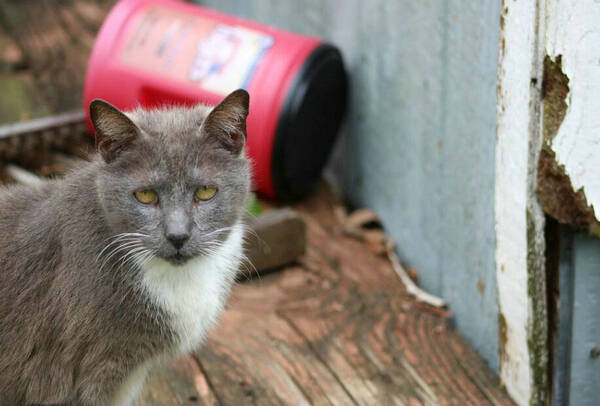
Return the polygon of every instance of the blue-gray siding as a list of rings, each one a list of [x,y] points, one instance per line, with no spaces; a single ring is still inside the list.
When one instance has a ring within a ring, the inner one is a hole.
[[[421,283],[426,289],[445,298],[456,315],[457,327],[497,370],[498,338],[494,251],[494,162],[495,156],[497,62],[501,0],[469,1],[359,0],[202,0],[198,2],[219,10],[297,32],[319,36],[341,47],[351,78],[351,99],[348,122],[331,166],[349,200],[356,205],[372,207],[380,214],[388,230],[398,243],[399,254],[405,263],[418,269]]]
[[[563,232],[560,269],[559,328],[556,350],[555,403],[559,405],[594,406],[600,404],[600,258],[600,240],[567,229]]]

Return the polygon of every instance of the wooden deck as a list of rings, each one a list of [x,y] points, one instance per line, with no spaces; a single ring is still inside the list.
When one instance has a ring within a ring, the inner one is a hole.
[[[368,245],[344,234],[334,210],[340,207],[328,192],[322,189],[296,207],[304,214],[308,225],[308,251],[296,265],[240,284],[235,288],[227,310],[203,349],[192,357],[182,359],[152,376],[138,405],[329,405],[439,405],[495,405],[512,403],[481,359],[450,326],[449,312],[421,304],[408,294],[386,258],[376,254]],[[0,3],[0,124],[79,108],[85,65],[95,33],[113,0],[53,1],[24,0]],[[60,171],[55,164],[36,169],[38,174],[50,175]],[[27,167],[27,160],[16,159],[21,164]]]
[[[367,245],[343,234],[333,211],[337,204],[330,194],[322,189],[297,206],[308,222],[308,251],[298,264],[269,275],[239,284],[219,325],[211,334],[207,344],[194,356],[183,359],[152,377],[138,405],[283,405],[498,405],[512,403],[483,361],[450,326],[447,312],[418,302],[407,293],[388,261],[372,252]]]

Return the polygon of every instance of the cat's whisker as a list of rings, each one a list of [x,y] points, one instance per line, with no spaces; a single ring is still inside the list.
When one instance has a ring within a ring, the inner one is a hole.
[[[136,247],[128,251],[122,258],[120,262],[119,267],[122,268],[124,267],[131,262],[132,258],[134,260],[139,253],[144,253],[147,249],[147,248],[140,246],[141,247]]]
[[[108,238],[107,240],[114,239],[104,247],[97,256],[97,261],[104,253],[104,252],[114,245],[123,242],[123,241],[140,240],[140,237],[148,237],[147,235],[139,233],[122,233]]]
[[[149,249],[146,255],[146,256],[141,259],[140,267],[142,268],[146,266],[151,260],[155,258],[155,252],[150,250]]]
[[[126,249],[134,248],[141,245],[141,242],[136,240],[137,241],[127,241],[118,246],[113,249],[110,253],[103,261],[100,267],[101,271],[105,265],[109,262],[111,258],[115,256],[117,253]]]
[[[148,235],[140,233],[121,233],[107,238],[105,241],[112,240],[107,246],[107,247],[125,239],[133,239],[140,240],[138,239],[149,237]]]
[[[256,239],[260,244],[267,245],[266,243],[260,236],[256,231],[255,229],[246,224],[243,224],[244,230],[243,236],[242,237],[244,241],[245,242],[249,242],[251,237],[252,236],[256,238]]]
[[[104,253],[106,251],[111,247],[117,244],[117,245],[124,240],[126,236],[121,236],[117,238],[116,238],[105,246],[100,252],[97,256],[96,260],[98,260]]]
[[[130,233],[118,233],[120,234],[113,235],[108,237],[104,239],[105,242],[108,241],[123,237],[124,236],[128,235]]]
[[[129,252],[125,254],[130,256],[130,258],[120,265],[120,270],[125,269],[125,274],[121,274],[122,277],[126,277],[133,274],[134,278],[140,279],[140,273],[136,271],[143,267],[145,263],[154,257],[155,251],[142,247],[138,248],[144,248],[140,251],[132,254]],[[126,293],[120,297],[120,303],[123,303],[127,299],[131,297],[140,299],[134,294],[138,293],[142,293],[143,290],[142,285],[139,280],[124,292]],[[127,263],[133,259],[134,267],[126,267]],[[143,263],[137,258],[142,258],[146,258]],[[149,310],[147,302],[143,305]],[[113,273],[113,278],[115,277],[116,273]]]
[[[262,241],[262,239],[259,235],[253,228],[249,227],[245,227],[244,234],[242,238],[245,240],[246,240],[252,236]]]
[[[137,252],[128,260],[121,267],[126,267],[130,261],[134,268],[129,269],[129,272],[135,272],[133,271],[141,269],[149,263],[155,257],[156,251],[146,248],[138,252]],[[138,276],[140,275],[138,272]]]
[[[117,276],[119,274],[115,272],[113,272],[117,266],[118,270],[122,268],[122,263],[125,261],[126,257],[130,255],[130,251],[127,251],[119,260],[115,260],[112,264],[108,270],[107,274],[112,274],[113,281]],[[133,245],[135,246],[130,247],[126,247],[130,249],[132,249],[130,250],[137,249],[136,250],[141,248],[141,246]],[[103,267],[109,262],[107,260],[106,262],[102,264],[102,268]]]
[[[105,241],[111,239],[119,237],[127,236],[142,237],[148,237],[148,235],[143,233],[129,232],[123,232],[125,233],[120,233],[109,237],[105,239]]]
[[[258,280],[261,281],[261,276],[257,269],[247,256],[245,254],[241,254],[240,257],[240,267],[244,266],[244,269],[239,269],[246,272],[247,273],[246,278],[246,280],[251,280],[253,272],[254,273],[255,273]]]
[[[215,242],[208,242],[203,245],[204,247],[213,249],[216,253],[224,244],[223,243],[214,241]]]
[[[203,234],[203,237],[208,237],[217,234],[226,233],[224,232],[229,232],[235,229],[235,227],[225,227],[221,228],[205,234]]]
[[[143,248],[136,248],[135,250],[131,250],[126,252],[119,261],[117,265],[119,270],[123,270],[123,269],[127,270],[126,265],[130,262],[132,258],[135,258],[135,255]]]
[[[207,244],[202,247],[205,251],[206,252],[211,255],[217,255],[221,246],[214,246]]]
[[[138,269],[139,269],[146,265],[148,262],[154,255],[152,251],[146,248],[145,250],[139,253],[135,256],[135,258],[134,262]]]

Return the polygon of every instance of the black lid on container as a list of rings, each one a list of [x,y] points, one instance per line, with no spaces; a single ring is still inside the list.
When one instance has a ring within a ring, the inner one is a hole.
[[[272,157],[272,176],[275,192],[278,198],[285,200],[297,199],[309,192],[314,184],[318,180],[322,170],[326,163],[345,112],[347,95],[347,78],[340,52],[334,46],[322,44],[311,53],[302,66],[288,91],[281,113],[276,132]]]

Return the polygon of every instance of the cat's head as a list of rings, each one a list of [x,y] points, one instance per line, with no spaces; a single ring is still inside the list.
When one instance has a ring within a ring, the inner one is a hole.
[[[238,89],[213,108],[204,106],[163,108],[151,110],[140,109],[125,113],[102,100],[93,100],[90,106],[90,115],[95,131],[97,148],[101,158],[97,180],[98,197],[111,230],[117,241],[114,246],[125,246],[124,251],[141,253],[150,253],[175,265],[185,264],[191,258],[211,253],[227,236],[232,227],[238,223],[243,213],[250,185],[249,164],[244,151],[249,100],[248,92]]]

